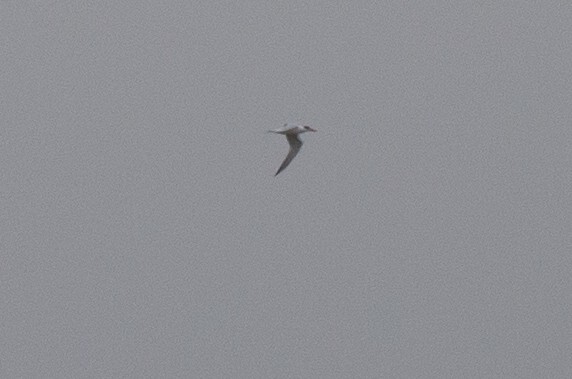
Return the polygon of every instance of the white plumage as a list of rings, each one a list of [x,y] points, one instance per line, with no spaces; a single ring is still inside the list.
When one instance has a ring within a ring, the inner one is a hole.
[[[310,131],[311,132],[316,132],[316,130],[308,126],[296,125],[292,125],[286,124],[281,128],[268,131],[270,132],[285,135],[290,146],[290,150],[275,175],[276,176],[288,166],[301,149],[303,143],[299,138],[299,134]]]

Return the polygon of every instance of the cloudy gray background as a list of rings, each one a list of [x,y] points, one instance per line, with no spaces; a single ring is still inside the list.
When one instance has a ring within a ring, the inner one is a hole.
[[[0,6],[1,74],[0,180],[1,318],[0,370],[3,378],[163,377],[262,378],[276,377],[331,378],[459,378],[464,377],[565,378],[572,377],[572,5],[556,1],[337,1],[2,1]],[[320,130],[303,136],[305,147],[286,171],[273,177],[288,148],[284,138],[264,132],[286,122],[302,123]]]

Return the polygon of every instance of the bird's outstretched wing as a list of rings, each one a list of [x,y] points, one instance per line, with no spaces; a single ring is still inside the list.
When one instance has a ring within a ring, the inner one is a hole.
[[[287,134],[286,137],[290,145],[290,149],[286,157],[279,168],[275,175],[276,176],[288,166],[300,150],[303,143],[299,138],[297,134]]]

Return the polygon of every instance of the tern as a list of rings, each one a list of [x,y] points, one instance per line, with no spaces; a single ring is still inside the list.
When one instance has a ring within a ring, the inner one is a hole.
[[[269,130],[269,132],[285,135],[287,139],[290,146],[290,150],[275,175],[276,176],[288,166],[300,150],[303,143],[299,138],[299,135],[308,131],[313,132],[317,131],[309,126],[295,125],[284,124],[284,127],[274,130]]]

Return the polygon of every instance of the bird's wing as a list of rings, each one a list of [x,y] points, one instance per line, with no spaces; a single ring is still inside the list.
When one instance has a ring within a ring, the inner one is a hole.
[[[293,126],[288,124],[284,124],[282,127],[275,129],[267,131],[279,134],[288,134],[291,130],[296,129],[296,126]]]
[[[276,173],[275,176],[277,175],[287,167],[298,153],[300,150],[302,145],[302,141],[298,137],[298,135],[294,134],[287,134],[286,137],[290,145],[290,149],[286,157],[282,163],[280,167]]]

